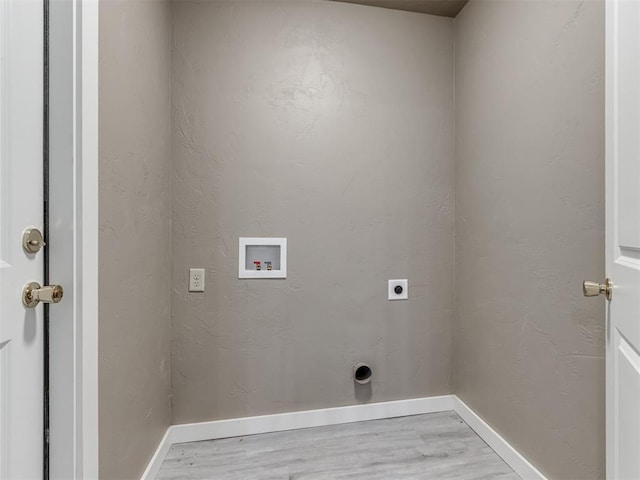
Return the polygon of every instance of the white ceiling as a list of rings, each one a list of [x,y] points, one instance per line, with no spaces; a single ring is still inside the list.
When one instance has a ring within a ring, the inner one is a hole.
[[[455,17],[469,0],[332,0],[342,2],[381,7],[385,8],[409,11],[451,17]]]

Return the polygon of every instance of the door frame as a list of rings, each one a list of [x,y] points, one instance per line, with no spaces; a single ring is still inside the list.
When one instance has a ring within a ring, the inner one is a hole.
[[[52,478],[87,479],[98,478],[98,203],[98,0],[50,0],[50,18],[59,20],[57,33],[51,36],[49,45],[51,70],[50,107],[66,113],[50,131],[51,141],[55,142],[53,135],[67,135],[67,143],[57,161],[52,154],[49,169],[64,168],[64,174],[51,175],[49,185],[50,225],[65,224],[67,228],[49,230],[49,244],[54,248],[63,244],[69,249],[62,262],[51,261],[51,281],[64,277],[67,305],[58,318],[54,307],[50,311],[51,332],[61,320],[68,323],[68,327],[50,336],[50,363],[55,382],[51,384],[51,391],[57,398],[50,403],[51,439],[52,450],[50,458]],[[65,449],[64,457],[54,449],[58,438],[63,445],[73,444],[71,451]],[[64,360],[61,352],[66,352]]]
[[[614,100],[616,95],[615,82],[615,67],[614,56],[617,49],[617,44],[614,33],[617,29],[615,18],[615,10],[617,6],[612,1],[608,0],[605,3],[605,160],[605,236],[606,252],[605,256],[606,276],[612,275],[613,257],[613,246],[616,239],[613,230],[613,223],[615,207],[611,193],[615,187],[615,151],[614,140],[616,132]],[[614,376],[609,353],[611,334],[610,302],[606,302],[605,339],[606,348],[605,363],[605,436],[606,478],[613,479],[614,440],[613,429],[614,424],[613,411],[611,407],[611,393],[614,386]]]
[[[80,312],[83,328],[79,347],[82,357],[80,379],[77,393],[80,398],[81,412],[79,424],[81,452],[79,456],[79,478],[98,478],[99,469],[98,400],[98,301],[99,287],[98,282],[99,200],[99,144],[98,140],[99,76],[99,0],[78,0],[80,9],[80,37],[79,53],[81,69],[80,88],[76,95],[80,98],[80,121],[76,123],[76,127],[81,133],[81,150],[82,162],[77,165],[76,178],[80,179],[81,192],[79,210],[76,215],[81,226],[76,235],[81,248],[77,258],[80,272]]]

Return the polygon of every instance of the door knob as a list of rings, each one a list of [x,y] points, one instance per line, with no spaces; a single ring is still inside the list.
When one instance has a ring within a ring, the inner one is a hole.
[[[613,290],[613,283],[610,278],[606,278],[605,283],[601,284],[595,282],[585,281],[583,283],[583,293],[585,297],[597,296],[602,294],[606,296],[607,300],[611,301]]]
[[[54,285],[42,287],[38,282],[29,282],[23,289],[22,297],[24,306],[28,308],[35,308],[40,302],[44,303],[53,304],[59,303],[62,299],[64,294],[63,288],[59,285]]]

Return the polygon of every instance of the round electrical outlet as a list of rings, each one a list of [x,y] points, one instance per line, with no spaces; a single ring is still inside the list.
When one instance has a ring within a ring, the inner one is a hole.
[[[388,300],[408,300],[409,287],[407,279],[393,279],[388,281]]]

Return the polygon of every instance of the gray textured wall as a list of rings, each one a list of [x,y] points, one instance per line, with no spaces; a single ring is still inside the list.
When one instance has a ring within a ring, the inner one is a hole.
[[[451,19],[330,2],[275,2],[173,3],[173,343],[172,347],[173,421],[179,423],[236,417],[450,393],[450,360],[453,296],[453,23]],[[290,242],[287,280],[237,280],[237,244],[239,236],[286,236]],[[359,360],[371,362],[375,372],[371,391],[355,391],[350,368]],[[389,278],[409,278],[411,301],[388,302],[385,295]],[[189,267],[206,267],[206,293],[187,293]]]
[[[456,18],[456,267],[455,392],[551,479],[604,479],[604,302],[581,297],[582,279],[604,279],[604,3],[600,1],[471,1]]]
[[[100,0],[99,115],[100,232],[99,243],[100,318],[99,329],[100,479],[131,479],[139,477],[170,422],[170,135],[170,5],[164,1]]]

